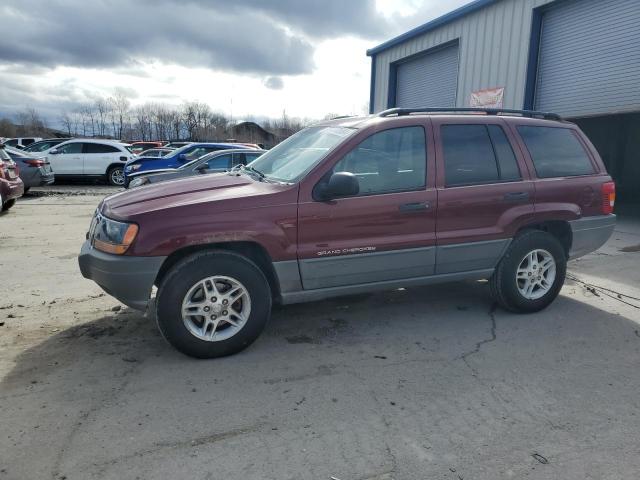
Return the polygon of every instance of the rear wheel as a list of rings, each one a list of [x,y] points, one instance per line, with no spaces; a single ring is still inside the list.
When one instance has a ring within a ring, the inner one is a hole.
[[[16,201],[15,199],[12,199],[7,201],[3,204],[2,205],[2,210],[4,211],[8,210],[14,205]]]
[[[110,185],[115,186],[124,186],[125,182],[124,167],[122,166],[114,166],[109,168],[107,172],[107,180]]]
[[[499,263],[490,281],[492,293],[497,302],[504,308],[511,311],[526,313],[540,311],[549,305],[557,296],[564,283],[566,271],[566,254],[560,242],[552,235],[546,232],[538,231],[528,231],[516,237]]]
[[[197,253],[181,261],[168,272],[158,291],[156,305],[156,317],[160,331],[169,343],[183,353],[198,358],[213,358],[233,354],[242,350],[252,343],[262,331],[270,317],[271,305],[271,291],[263,272],[252,261],[235,253],[219,251]]]

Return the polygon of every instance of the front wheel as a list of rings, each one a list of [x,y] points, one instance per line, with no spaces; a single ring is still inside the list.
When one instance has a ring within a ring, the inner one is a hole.
[[[158,326],[165,339],[179,351],[196,358],[213,358],[234,354],[249,346],[261,333],[270,316],[272,298],[269,285],[261,269],[247,258],[231,252],[211,251],[192,255],[181,261],[173,267],[162,282],[157,293],[156,316]]]
[[[490,285],[493,296],[502,307],[509,311],[525,313],[537,312],[547,307],[557,296],[564,283],[566,272],[566,255],[564,249],[556,237],[546,232],[540,231],[528,231],[516,237],[499,263],[490,281]]]
[[[125,182],[124,167],[122,166],[114,166],[109,169],[107,173],[107,180],[110,185],[115,186],[124,186]]]

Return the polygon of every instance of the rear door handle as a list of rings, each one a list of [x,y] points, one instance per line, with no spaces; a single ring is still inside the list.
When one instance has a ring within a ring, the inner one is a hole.
[[[527,192],[511,192],[504,195],[504,200],[510,202],[515,202],[524,201],[529,199],[529,193]]]
[[[399,206],[399,210],[402,212],[406,212],[421,211],[427,210],[430,208],[430,204],[427,202],[416,202],[412,203],[409,203],[403,204]]]

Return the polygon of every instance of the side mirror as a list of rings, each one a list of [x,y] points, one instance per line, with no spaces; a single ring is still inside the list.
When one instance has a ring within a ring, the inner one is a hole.
[[[207,172],[208,171],[208,167],[207,163],[204,163],[195,168],[195,171],[201,174],[203,174]]]
[[[182,162],[186,162],[188,159],[186,154],[180,154],[178,158],[178,160]]]
[[[59,154],[60,152],[56,149],[55,148],[49,151],[49,153],[53,155]]]
[[[320,199],[324,201],[330,200],[336,198],[353,196],[359,194],[359,183],[357,178],[353,173],[347,172],[334,172],[331,176],[328,182],[322,186],[318,192]]]

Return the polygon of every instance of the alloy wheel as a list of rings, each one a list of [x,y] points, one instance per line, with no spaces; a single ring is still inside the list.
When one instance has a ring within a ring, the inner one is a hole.
[[[225,276],[213,276],[201,280],[194,284],[187,292],[182,303],[182,317],[184,324],[191,334],[202,340],[213,342],[227,340],[239,332],[247,322],[251,311],[251,300],[247,288],[234,278]]]
[[[120,168],[114,168],[110,173],[110,177],[111,183],[115,185],[120,186],[124,185],[125,181],[124,169]]]
[[[516,273],[516,283],[518,290],[523,297],[529,300],[538,300],[551,290],[556,277],[556,263],[554,258],[547,250],[537,249],[530,252],[521,260]]]

